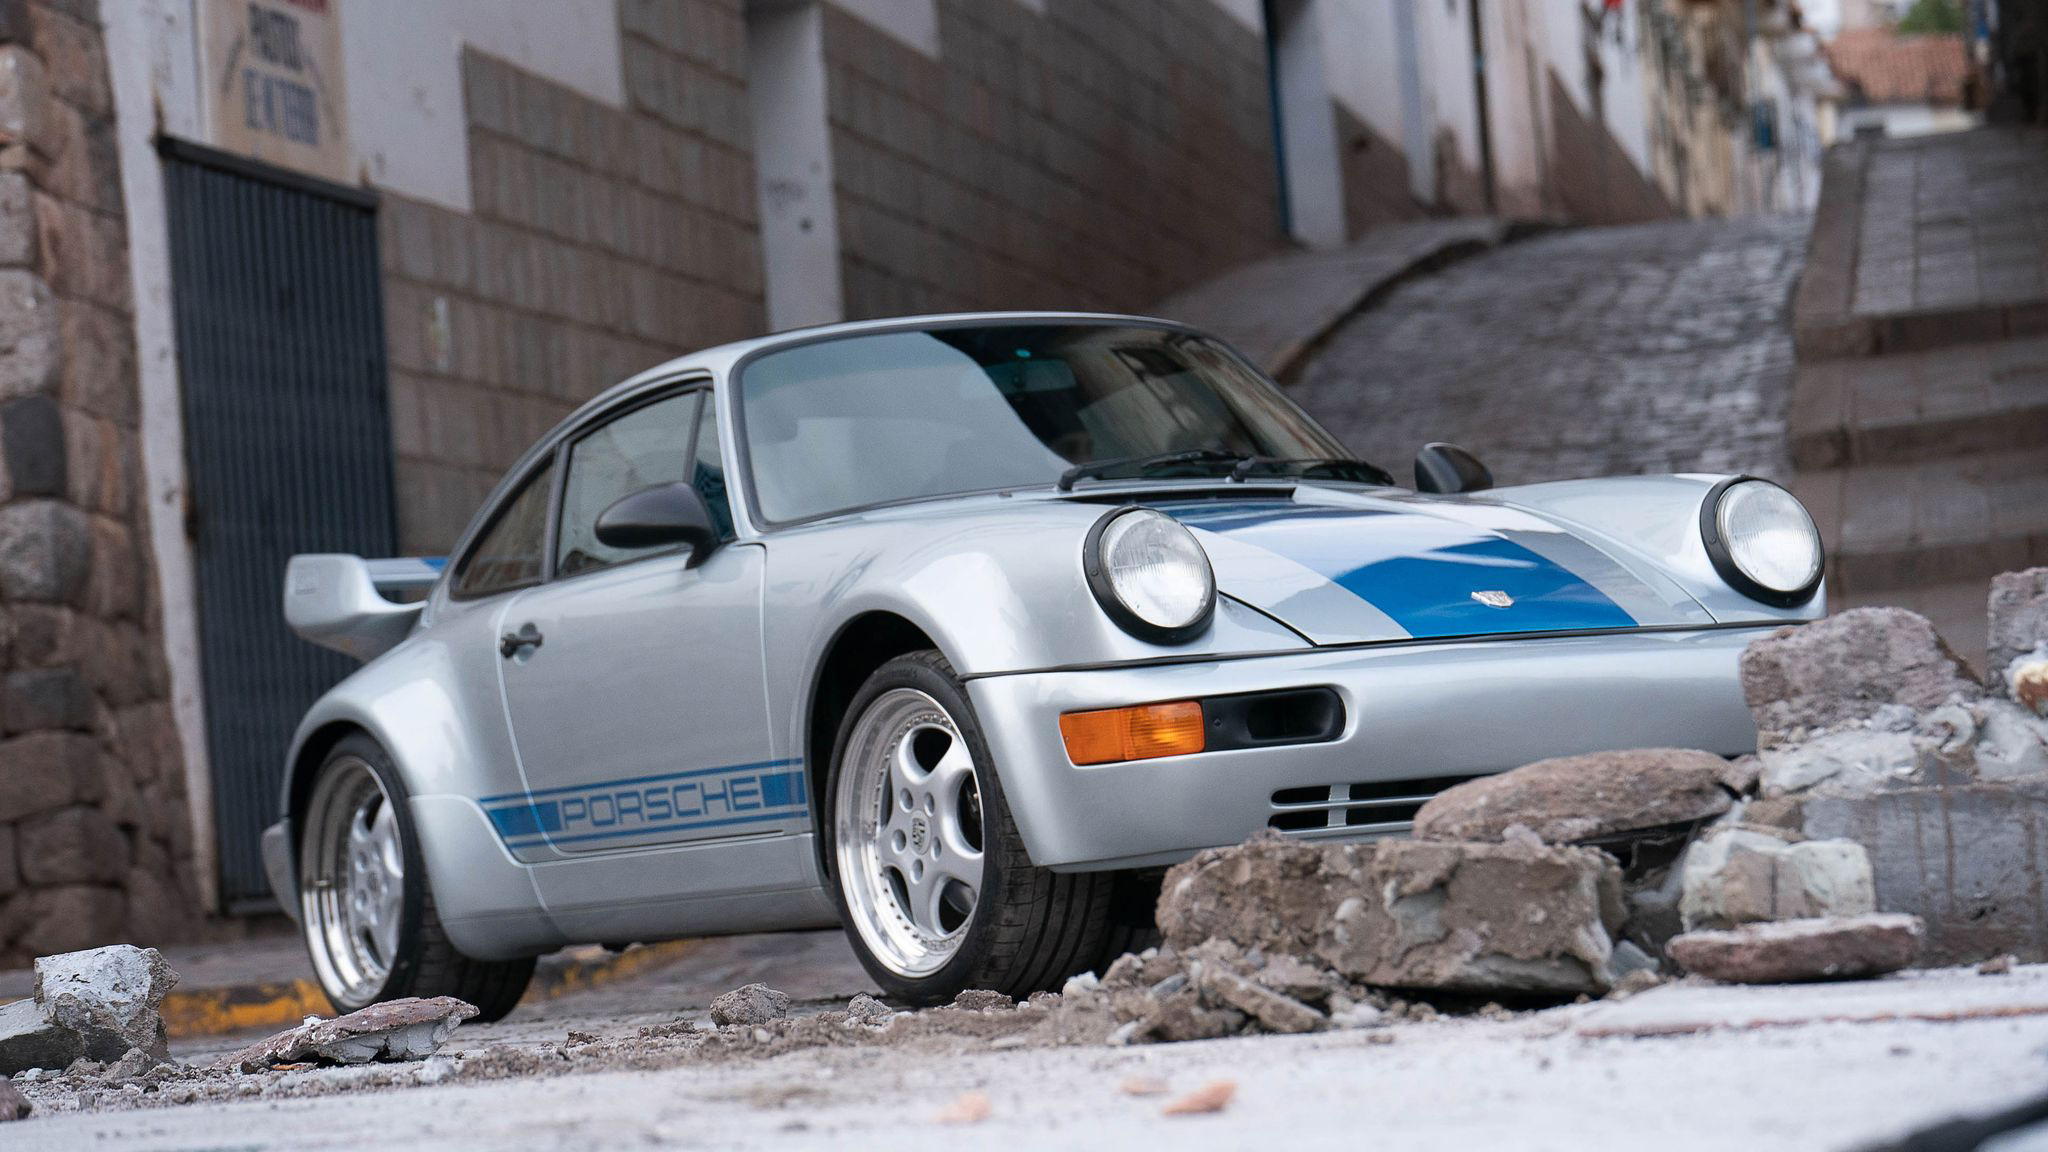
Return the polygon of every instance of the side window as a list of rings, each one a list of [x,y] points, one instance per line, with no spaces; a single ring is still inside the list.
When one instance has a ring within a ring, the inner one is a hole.
[[[453,587],[453,594],[461,598],[476,598],[535,584],[541,580],[545,547],[547,511],[552,491],[553,463],[529,477],[522,488],[506,502],[500,514],[461,563]]]
[[[570,450],[557,552],[557,575],[569,575],[631,560],[663,549],[618,549],[598,542],[594,524],[601,513],[619,498],[658,484],[696,481],[688,458],[703,393],[694,391],[662,399],[626,413],[580,438]]]

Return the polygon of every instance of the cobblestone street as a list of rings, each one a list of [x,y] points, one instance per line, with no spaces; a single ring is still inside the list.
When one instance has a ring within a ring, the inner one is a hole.
[[[1303,363],[1291,391],[1355,451],[1407,480],[1414,453],[1426,441],[1451,441],[1478,453],[1502,484],[1602,475],[1674,471],[1746,472],[1786,480],[1791,471],[1784,432],[1794,365],[1788,301],[1802,265],[1808,222],[1804,216],[1574,229],[1513,243],[1403,284],[1335,330]]]

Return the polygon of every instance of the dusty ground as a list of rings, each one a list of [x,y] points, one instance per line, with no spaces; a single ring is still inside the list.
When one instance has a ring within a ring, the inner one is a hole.
[[[718,941],[663,974],[525,1010],[501,1025],[462,1028],[429,1064],[193,1080],[203,1102],[168,1107],[142,1093],[109,1091],[81,1112],[32,1083],[43,1113],[4,1132],[8,1149],[99,1147],[189,1149],[362,1147],[369,1141],[419,1148],[864,1147],[968,1138],[937,1119],[962,1092],[986,1093],[992,1113],[970,1136],[989,1147],[1133,1147],[1167,1138],[1177,1147],[1245,1147],[1283,1137],[1310,1148],[1582,1148],[1608,1143],[1659,1148],[1855,1148],[1945,1117],[2001,1107],[2048,1088],[2048,965],[1992,977],[1958,969],[1854,985],[1744,989],[1675,984],[1624,1001],[1406,1023],[1365,1031],[1137,1047],[1036,1047],[1001,1010],[931,1028],[908,1019],[833,1047],[786,1051],[783,1037],[710,1039],[674,1027],[679,1018],[704,1022],[712,994],[761,978],[797,994],[800,1012],[836,1008],[866,983],[834,933]],[[1160,1097],[1131,1097],[1118,1089],[1131,1076],[1164,1079],[1176,1095],[1222,1078],[1237,1083],[1235,1102],[1218,1115],[1163,1119]]]

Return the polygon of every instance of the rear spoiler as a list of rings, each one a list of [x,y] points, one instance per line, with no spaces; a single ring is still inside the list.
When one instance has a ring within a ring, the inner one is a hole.
[[[387,598],[387,593],[425,593],[439,581],[446,559],[437,557],[366,560],[350,554],[306,554],[292,557],[287,566],[283,605],[286,622],[296,634],[308,641],[367,661],[399,644],[417,623],[424,599],[403,603]]]

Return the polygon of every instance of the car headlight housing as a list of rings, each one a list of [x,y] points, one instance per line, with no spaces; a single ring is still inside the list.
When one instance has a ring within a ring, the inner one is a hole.
[[[1701,529],[1706,549],[1717,571],[1732,587],[1752,598],[1775,606],[1790,607],[1809,600],[1821,582],[1824,565],[1822,543],[1811,516],[1795,497],[1777,484],[1752,477],[1734,477],[1714,487],[1701,507]]]
[[[1106,514],[1094,524],[1084,545],[1084,570],[1091,590],[1106,613],[1129,634],[1156,643],[1181,643],[1203,632],[1214,613],[1215,579],[1207,555],[1190,531],[1173,518],[1153,509],[1126,506]]]

